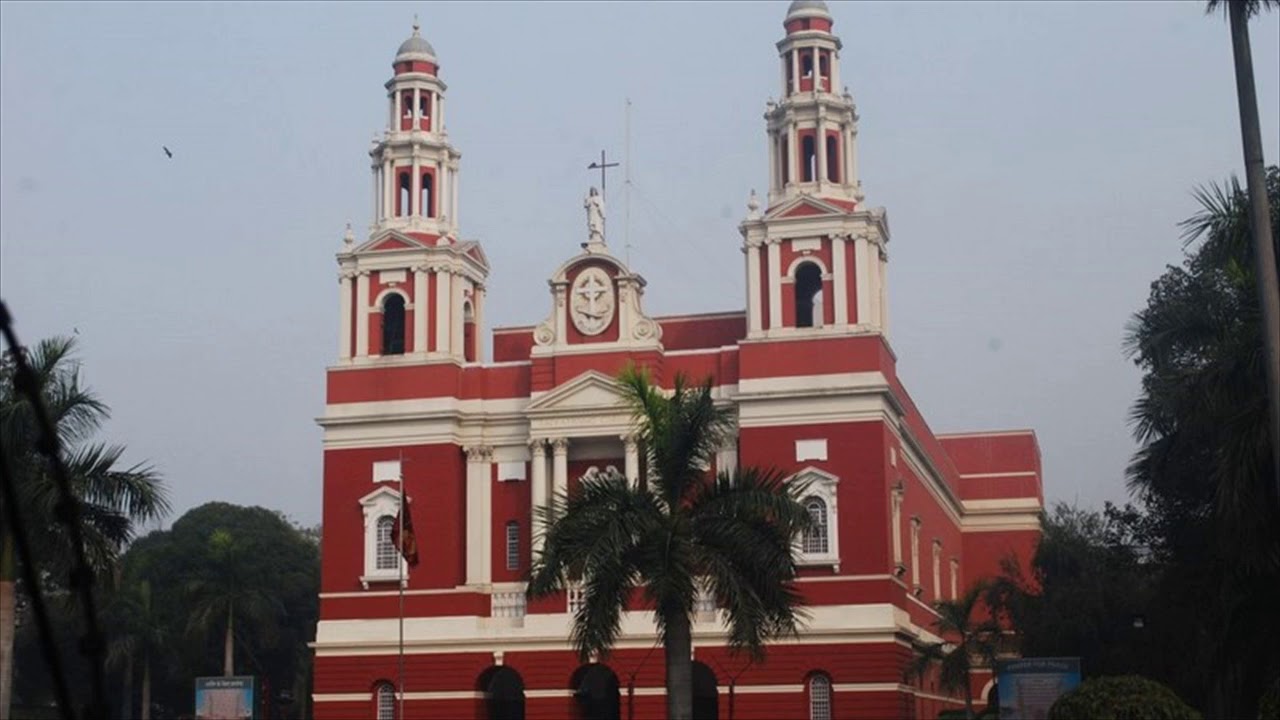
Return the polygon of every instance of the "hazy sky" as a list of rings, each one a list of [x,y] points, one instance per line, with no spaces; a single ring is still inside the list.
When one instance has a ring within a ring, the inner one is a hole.
[[[417,12],[442,64],[450,138],[462,152],[460,215],[464,237],[481,239],[492,264],[487,311],[490,325],[536,323],[549,309],[545,279],[583,241],[582,195],[598,177],[584,169],[603,149],[622,155],[625,98],[632,98],[632,263],[649,280],[645,309],[654,314],[741,309],[745,305],[738,224],[750,189],[766,189],[764,101],[779,94],[778,41],[786,2],[714,3],[86,4],[0,4],[0,289],[26,341],[78,330],[85,378],[115,410],[105,436],[129,444],[128,458],[155,462],[172,488],[176,514],[211,499],[279,508],[305,524],[319,521],[324,368],[336,355],[338,289],[334,259],[347,220],[363,235],[371,207],[367,149],[383,126],[390,62]],[[830,3],[844,45],[842,75],[858,102],[860,170],[868,202],[890,213],[890,335],[902,377],[936,432],[1032,427],[1040,437],[1048,497],[1092,504],[1124,498],[1123,469],[1134,448],[1126,420],[1140,377],[1121,349],[1123,326],[1165,264],[1180,259],[1179,221],[1196,211],[1191,188],[1242,171],[1228,25],[1193,2]],[[1251,23],[1266,158],[1277,162],[1280,110],[1280,12]],[[609,192],[611,217],[621,217],[620,174]]]

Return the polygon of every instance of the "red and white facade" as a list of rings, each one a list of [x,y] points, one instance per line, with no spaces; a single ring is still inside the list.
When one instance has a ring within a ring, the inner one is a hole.
[[[768,103],[769,192],[763,204],[752,195],[741,231],[746,286],[745,311],[652,318],[643,311],[644,279],[612,253],[596,224],[584,242],[566,243],[566,259],[550,276],[547,316],[535,325],[495,329],[487,364],[482,331],[489,265],[479,242],[458,237],[458,157],[444,130],[445,88],[433,49],[417,33],[401,46],[387,88],[389,127],[371,149],[375,222],[362,245],[349,232],[338,258],[341,294],[339,361],[328,370],[324,431],[323,565],[315,664],[314,711],[317,718],[374,718],[393,710],[403,589],[404,715],[414,718],[664,717],[663,668],[651,612],[639,605],[626,615],[617,649],[600,663],[581,663],[567,645],[574,593],[526,604],[523,592],[533,549],[531,509],[593,470],[615,467],[636,482],[641,469],[628,412],[617,401],[610,379],[629,360],[647,366],[665,386],[679,373],[714,380],[716,397],[736,412],[737,436],[716,455],[713,471],[740,465],[775,467],[814,480],[805,501],[824,529],[804,542],[802,588],[810,616],[799,639],[772,644],[763,664],[730,655],[713,600],[703,604],[694,627],[695,692],[699,718],[924,718],[955,705],[931,680],[903,681],[913,644],[934,641],[932,601],[955,597],[977,578],[994,574],[1006,553],[1028,557],[1038,537],[1042,492],[1038,446],[1032,431],[934,434],[904,388],[888,338],[887,215],[865,205],[857,168],[857,117],[851,96],[840,86],[840,44],[824,2],[797,0],[789,7],[779,51],[782,99]],[[400,476],[412,510],[421,562],[399,587],[402,568],[388,537],[400,503]],[[974,678],[975,692],[986,692],[987,676]]]

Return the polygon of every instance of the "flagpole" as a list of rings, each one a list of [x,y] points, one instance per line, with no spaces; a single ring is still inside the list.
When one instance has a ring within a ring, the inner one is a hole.
[[[397,550],[398,572],[398,596],[399,601],[398,620],[398,683],[399,709],[398,720],[405,720],[404,657],[404,601],[405,567],[406,560],[403,549],[405,541],[404,532],[405,509],[407,500],[404,490],[403,467],[403,454],[400,453],[400,469],[398,475],[400,499],[401,506],[397,521],[399,525],[398,536],[400,546]]]

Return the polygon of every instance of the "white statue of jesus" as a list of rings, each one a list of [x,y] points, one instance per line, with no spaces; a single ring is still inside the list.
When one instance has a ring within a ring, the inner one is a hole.
[[[589,237],[589,243],[604,243],[604,229],[605,219],[603,198],[593,186],[584,201],[584,207],[587,212],[587,217]]]

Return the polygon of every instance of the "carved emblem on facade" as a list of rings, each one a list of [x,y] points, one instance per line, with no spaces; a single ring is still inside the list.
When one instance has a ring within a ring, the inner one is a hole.
[[[570,307],[572,320],[576,328],[585,335],[592,336],[602,333],[612,323],[615,307],[615,298],[612,280],[606,272],[599,268],[591,267],[585,269],[577,276],[570,293]]]

